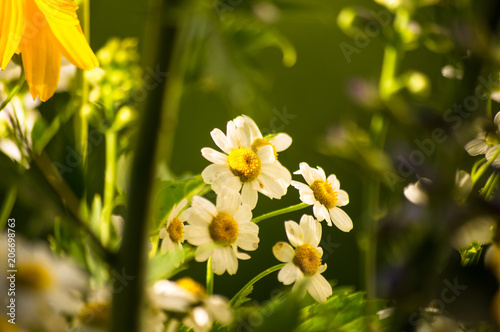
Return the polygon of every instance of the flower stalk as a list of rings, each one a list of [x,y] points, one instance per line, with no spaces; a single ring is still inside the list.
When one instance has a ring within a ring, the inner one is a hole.
[[[285,214],[299,210],[307,207],[311,205],[309,205],[305,203],[298,203],[300,204],[292,205],[292,206],[273,211],[254,218],[250,221],[257,223],[263,220],[267,219],[284,214]]]

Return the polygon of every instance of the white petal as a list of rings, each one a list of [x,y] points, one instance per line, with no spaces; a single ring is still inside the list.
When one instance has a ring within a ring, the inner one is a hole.
[[[213,180],[212,184],[212,188],[216,193],[220,192],[223,188],[227,187],[233,190],[238,192],[241,188],[242,184],[239,178],[240,177],[234,176],[228,169],[227,173],[220,174],[218,177]]]
[[[256,190],[253,187],[252,183],[247,182],[243,184],[241,195],[242,197],[242,203],[244,204],[248,204],[252,210],[256,206],[258,199],[258,194]]]
[[[327,281],[321,274],[318,273],[311,277],[307,286],[307,290],[312,297],[319,303],[325,303],[327,299],[332,293],[332,287]]]
[[[198,214],[192,209],[194,208],[189,208],[181,214],[180,219],[180,220],[184,222],[185,221],[189,224],[195,226],[204,227],[208,227],[208,225],[212,220],[205,219]]]
[[[317,169],[317,171],[321,179],[322,180],[326,180],[326,178],[327,180],[326,175],[324,171],[321,167],[318,166]]]
[[[220,149],[228,154],[231,152],[231,148],[228,140],[225,134],[219,129],[215,129],[210,133],[215,143]]]
[[[214,164],[225,165],[227,164],[227,155],[217,151],[211,148],[203,148],[201,151],[203,157]]]
[[[256,139],[257,138],[262,138],[262,135],[258,127],[254,121],[249,117],[245,115],[239,117],[234,120],[237,126],[238,127],[247,126],[250,134],[251,136],[252,141]]]
[[[300,245],[304,244],[304,235],[301,228],[300,227],[296,222],[292,221],[286,221],[285,224],[286,233],[290,243],[295,247],[297,247]]]
[[[189,226],[185,226],[185,237],[187,241],[191,244],[195,246],[200,246],[212,241],[208,230],[208,224],[207,227]]]
[[[248,124],[246,123],[236,123],[240,121],[233,121],[235,122],[237,129],[238,137],[242,147],[246,148],[250,148],[253,141],[251,131]],[[238,117],[237,119],[241,118],[242,117]]]
[[[162,239],[168,236],[168,233],[165,227],[164,227],[160,230],[159,235],[160,239]]]
[[[499,132],[500,130],[500,112],[499,112],[495,115],[494,120],[494,122],[497,126]]]
[[[342,190],[338,190],[337,193],[337,201],[336,206],[344,206],[348,204],[349,202],[349,197],[346,191]]]
[[[280,261],[286,263],[291,262],[295,254],[295,252],[292,246],[285,242],[278,242],[273,246],[272,250],[275,257]]]
[[[209,257],[213,255],[216,249],[218,249],[214,243],[210,242],[198,247],[197,248],[195,254],[195,260],[198,262],[202,262],[206,261]]]
[[[286,190],[280,182],[273,178],[265,174],[261,174],[257,180],[259,184],[258,191],[267,196],[271,198],[275,198],[279,199],[286,194]]]
[[[312,216],[304,214],[301,218],[300,223],[300,227],[304,236],[304,243],[316,247],[319,245],[321,238],[322,230],[321,226],[318,221],[315,220]]]
[[[229,309],[227,300],[223,296],[213,295],[206,300],[206,308],[213,317],[219,322],[225,325],[229,324],[231,322],[232,316],[230,309]]]
[[[278,274],[278,280],[284,284],[285,285],[289,285],[296,281],[298,273],[300,272],[297,266],[296,266],[292,263],[288,263],[282,268]]]
[[[326,176],[323,170],[318,166],[317,169],[313,168],[310,169],[312,176],[315,182],[316,181],[326,181]]]
[[[209,314],[203,307],[199,306],[194,308],[191,314],[192,314],[192,318],[195,324],[195,326],[197,326],[200,328],[207,328],[207,330],[210,324],[211,326],[211,322]]]
[[[202,197],[198,196],[194,196],[191,205],[194,213],[198,214],[202,219],[208,222],[211,222],[214,217],[218,214],[218,212],[215,206],[208,200]]]
[[[351,218],[341,209],[337,207],[333,207],[335,208],[330,209],[330,215],[334,224],[342,231],[344,232],[348,232],[353,228],[353,224]]]
[[[270,164],[263,164],[261,168],[261,173],[263,173],[275,179],[278,179],[283,178],[283,179],[287,178],[287,172],[289,175],[289,171],[279,163],[274,163]]]
[[[214,182],[214,180],[222,176],[231,176],[232,174],[229,169],[228,165],[211,164],[204,169],[201,174],[205,183],[210,184]]]
[[[170,220],[174,219],[173,218],[178,216],[180,211],[187,205],[187,200],[188,199],[184,198],[178,204],[174,205],[174,206],[171,211],[168,218]]]
[[[239,234],[251,234],[257,236],[258,236],[259,232],[259,228],[258,225],[252,222],[239,222],[238,225],[239,230]]]
[[[496,145],[489,148],[488,149],[486,153],[486,159],[489,161],[497,152],[499,148],[500,150],[500,145]],[[498,165],[500,162],[500,155],[496,157],[494,162],[493,163],[494,166],[498,166]]]
[[[474,156],[485,154],[488,148],[488,146],[484,139],[480,139],[476,138],[467,143],[464,147],[465,149],[469,155]]]
[[[240,225],[240,223],[249,222],[252,218],[252,212],[250,206],[246,204],[242,204],[233,215],[233,217]]]
[[[426,205],[428,202],[428,197],[425,191],[420,186],[418,181],[414,183],[407,185],[404,189],[404,195],[408,200],[414,204],[419,205]]]
[[[292,138],[288,135],[284,133],[280,133],[268,141],[274,145],[278,153],[285,150],[290,146],[292,142]]]
[[[241,204],[241,197],[239,193],[231,188],[225,187],[218,193],[216,201],[216,205],[217,211],[226,213],[232,216],[234,215]]]
[[[301,201],[307,204],[311,205],[315,204],[316,200],[316,199],[312,190],[308,190],[310,191],[300,191],[300,197]]]
[[[309,190],[312,194],[312,191],[309,186],[303,183],[296,181],[292,180],[291,183],[292,186],[296,188],[296,189],[300,191],[304,191]]]
[[[249,251],[253,251],[257,249],[258,247],[259,240],[258,236],[248,233],[244,233],[246,234],[239,234],[236,243],[237,246],[244,250]]]
[[[243,260],[247,260],[251,258],[251,256],[245,253],[241,252],[239,252],[237,247],[238,246],[234,245],[232,247],[235,254],[237,258],[238,259]]]
[[[303,162],[299,164],[300,170],[300,172],[303,176],[309,186],[315,181],[313,173],[311,168],[307,163]]]
[[[257,151],[257,156],[258,156],[262,164],[270,164],[275,162],[276,161],[273,148],[269,145],[266,145],[262,147]]]
[[[212,269],[215,274],[221,275],[227,270],[228,274],[232,275],[236,273],[238,268],[238,261],[234,252],[231,247],[221,247],[215,249],[212,256]]]
[[[227,124],[227,129],[226,134],[227,132],[227,138],[230,145],[231,149],[238,149],[242,147],[239,140],[238,134],[236,128],[236,126],[233,121],[229,121]]]
[[[328,176],[327,181],[331,184],[333,189],[336,191],[338,191],[340,188],[340,183],[336,176],[334,174],[330,174],[332,175]]]
[[[315,217],[318,221],[322,221],[325,220],[326,216],[324,212],[323,214],[323,207],[324,207],[319,201],[315,201],[313,207],[313,213]]]

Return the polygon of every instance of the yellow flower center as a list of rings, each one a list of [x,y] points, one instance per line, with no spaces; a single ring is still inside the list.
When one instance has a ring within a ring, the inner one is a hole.
[[[315,199],[318,201],[328,209],[333,208],[337,201],[338,197],[336,192],[328,181],[316,180],[310,186],[313,192]]]
[[[183,222],[177,218],[173,218],[173,220],[172,220],[167,228],[167,232],[170,238],[174,243],[178,243],[183,240],[184,228]]]
[[[259,158],[255,152],[250,149],[245,148],[241,148],[231,152],[228,157],[228,161],[229,167],[232,173],[240,178],[241,182],[248,182],[253,180],[257,178],[260,173],[261,169],[261,162]]]
[[[490,131],[492,132],[488,132],[485,136],[485,141],[488,146],[494,146],[500,143],[500,138],[497,132],[495,131]]]
[[[88,302],[84,307],[79,314],[79,319],[84,323],[89,326],[98,327],[106,327],[110,313],[110,307],[109,303],[99,302]]]
[[[278,157],[278,155],[276,147],[267,140],[262,138],[257,138],[252,142],[251,147],[252,151],[256,153],[261,148],[267,145],[269,145],[273,148],[275,159],[279,158]]]
[[[236,221],[229,215],[224,213],[219,213],[212,221],[209,226],[209,233],[212,239],[217,243],[226,246],[233,244],[236,240],[238,235],[238,225]]]
[[[206,292],[203,286],[195,281],[191,278],[189,277],[185,277],[176,281],[177,284],[181,287],[185,289],[192,294],[200,298],[203,298],[207,296]]]
[[[302,272],[306,276],[311,276],[317,273],[321,264],[321,259],[319,251],[315,248],[308,244],[304,244],[299,246],[296,250],[294,255],[293,262]]]
[[[16,276],[16,281],[20,287],[33,290],[42,290],[47,288],[51,283],[51,277],[48,271],[42,266],[35,264],[27,264],[19,266],[17,275]]]

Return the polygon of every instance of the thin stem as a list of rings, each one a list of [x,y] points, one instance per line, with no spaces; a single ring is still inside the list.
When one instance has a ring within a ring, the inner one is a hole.
[[[497,151],[495,151],[494,155],[484,164],[480,167],[478,171],[472,176],[472,180],[473,184],[477,183],[477,182],[482,176],[485,172],[493,163],[500,154],[500,148],[498,148]]]
[[[250,287],[251,287],[258,281],[264,277],[284,267],[287,263],[282,263],[269,268],[262,272],[252,279],[230,300],[229,305],[233,306],[240,297],[247,292]]]
[[[112,254],[103,246],[101,242],[85,222],[82,218],[79,210],[80,202],[71,189],[64,181],[59,172],[57,171],[48,155],[44,151],[39,155],[33,156],[33,160],[42,173],[46,180],[64,204],[67,207],[78,227],[82,229],[89,238],[91,243],[95,248],[97,253],[100,255],[104,262],[110,263],[112,260]]]
[[[484,197],[487,201],[492,194],[498,183],[500,179],[500,173],[496,173],[495,171],[495,173],[491,175],[481,193],[482,195],[484,192]]]
[[[471,170],[471,177],[475,177],[475,174],[481,165],[486,162],[486,158],[483,158],[475,162]]]
[[[116,132],[109,131],[105,133],[106,151],[106,166],[105,175],[104,198],[104,204],[100,230],[101,232],[101,239],[104,245],[108,245],[110,236],[111,218],[114,206],[114,196],[116,184],[116,174],[117,170],[116,157],[117,136]]]
[[[308,207],[309,205],[305,203],[298,203],[300,204],[292,205],[292,206],[281,209],[271,212],[262,215],[254,218],[250,221],[257,223],[263,220],[277,216],[295,211]]]
[[[127,216],[122,241],[113,267],[118,271],[122,271],[129,276],[133,276],[121,290],[113,294],[111,314],[111,332],[139,332],[141,325],[141,309],[143,304],[146,266],[147,262],[146,242],[149,225],[152,215],[152,207],[154,200],[154,181],[157,168],[160,161],[157,155],[158,147],[160,124],[162,116],[161,102],[163,97],[164,82],[159,82],[158,88],[148,89],[146,97],[140,106],[141,121],[135,149],[130,179]],[[176,34],[176,24],[168,25],[163,25],[165,13],[171,12],[174,0],[150,0],[146,22],[144,50],[142,60],[145,68],[156,68],[160,71],[167,72],[172,57],[173,41]]]
[[[212,295],[213,294],[214,282],[214,276],[212,268],[212,257],[209,257],[207,261],[206,281],[206,290],[208,295]]]
[[[6,99],[0,106],[0,111],[2,111],[18,93],[24,84],[25,80],[25,77],[24,70],[22,70],[21,75],[16,85],[12,90]]]
[[[13,185],[14,186],[10,187],[6,194],[2,207],[0,211],[0,230],[2,230],[5,226],[9,217],[16,200],[17,194],[17,186]]]

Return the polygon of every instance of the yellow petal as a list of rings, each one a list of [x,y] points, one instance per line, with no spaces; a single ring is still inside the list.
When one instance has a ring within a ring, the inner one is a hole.
[[[32,30],[27,26],[21,42],[20,47],[26,79],[33,99],[38,95],[41,101],[47,101],[55,92],[59,80],[61,61],[61,54],[58,48],[56,39],[52,32],[48,23],[43,16],[38,8],[32,0],[26,0],[26,19],[28,24],[36,22]]]
[[[16,0],[0,0],[0,69],[4,70],[12,57],[16,51],[21,40],[25,24],[24,18],[23,7],[24,1]]]
[[[63,56],[69,60],[74,65],[82,69],[87,70],[98,67],[98,60],[89,46],[81,29],[76,13],[77,6],[75,6],[71,0],[27,0],[30,1],[35,1],[38,7],[43,13],[48,22],[53,33],[57,40],[58,47]]]

